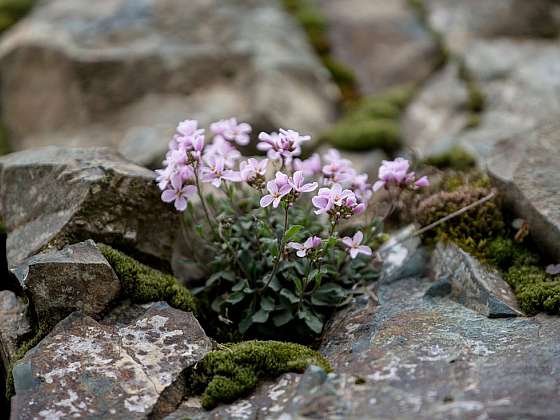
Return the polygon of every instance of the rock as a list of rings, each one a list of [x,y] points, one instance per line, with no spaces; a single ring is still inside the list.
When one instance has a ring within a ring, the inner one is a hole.
[[[382,245],[378,251],[383,263],[380,280],[383,283],[389,283],[400,279],[406,277],[414,276],[423,274],[427,260],[427,254],[425,249],[421,247],[421,239],[417,236],[412,236],[417,227],[413,225],[409,225],[392,235],[387,242]]]
[[[422,81],[429,76],[440,60],[440,56],[437,44],[431,35],[418,21],[412,9],[406,0],[394,0],[389,2],[380,0],[349,0],[343,1],[319,0],[321,10],[328,22],[328,35],[332,49],[332,55],[355,73],[360,91],[364,94],[373,94],[394,86]]]
[[[432,284],[428,279],[406,278],[390,284],[382,284],[378,291],[380,306],[372,308],[366,299],[358,300],[348,308],[336,314],[334,321],[325,332],[321,352],[329,358],[335,371],[324,382],[311,392],[292,395],[292,401],[299,400],[300,406],[315,407],[315,416],[322,418],[371,418],[373,412],[376,418],[444,419],[458,418],[554,418],[560,407],[560,401],[555,397],[560,386],[560,378],[549,374],[560,369],[560,317],[541,315],[531,318],[511,318],[491,319],[448,299],[432,299],[424,296]]]
[[[251,420],[276,418],[289,403],[300,381],[302,375],[293,373],[287,373],[275,380],[261,383],[252,395],[246,398],[241,399],[230,405],[225,405],[219,406],[208,412],[201,408],[200,402],[194,397],[187,400],[174,412],[165,418],[165,420],[181,420],[188,418],[195,420],[210,419]]]
[[[488,172],[493,182],[503,196],[506,206],[510,207],[518,217],[522,218],[528,222],[530,232],[538,246],[546,253],[550,254],[556,261],[560,261],[560,197],[557,192],[560,184],[560,174],[558,170],[560,159],[560,125],[554,121],[540,125],[537,129],[503,140],[497,144],[488,165]]]
[[[498,1],[476,0],[470,0],[466,2],[459,0],[422,0],[426,7],[428,23],[436,31],[442,34],[449,49],[456,54],[461,54],[473,39],[487,39],[508,37],[517,38],[527,38],[552,37],[558,34],[559,4],[553,0],[534,0],[530,2],[523,0],[502,0]]]
[[[412,148],[417,156],[422,158],[445,151],[455,142],[457,135],[463,131],[468,122],[469,115],[466,107],[468,100],[468,94],[465,84],[459,77],[459,69],[457,64],[451,63],[435,75],[425,84],[420,92],[412,101],[407,108],[402,123],[404,140],[408,147]]]
[[[450,285],[449,297],[465,306],[491,318],[507,317],[523,315],[519,308],[516,298],[510,287],[496,270],[488,266],[484,266],[475,258],[452,243],[446,244],[439,242],[432,257],[433,275],[434,279],[444,281]],[[430,288],[427,292],[428,296],[439,296],[442,291],[442,284],[436,284],[434,289]]]
[[[336,90],[309,46],[302,31],[275,0],[244,0],[233,2],[210,0],[140,0],[106,0],[93,9],[87,0],[40,2],[32,13],[7,34],[0,44],[1,109],[10,133],[13,147],[17,150],[49,144],[72,146],[114,146],[127,158],[141,164],[159,166],[178,121],[194,117],[205,125],[214,120],[234,116],[255,124],[255,131],[288,127],[312,134],[322,130],[331,120],[338,97]]]
[[[26,315],[27,307],[26,303],[12,291],[4,290],[0,292],[0,354],[2,365],[7,369],[11,364],[18,345],[18,341],[31,332],[31,328]]]
[[[160,418],[173,410],[183,397],[185,379],[182,372],[200,360],[211,350],[211,342],[192,314],[173,309],[164,303],[155,303],[139,318],[127,326],[113,326],[100,324],[79,312],[75,312],[59,323],[49,335],[16,364],[13,371],[16,394],[12,401],[12,419],[44,418],[57,419],[80,417],[111,419],[144,419],[155,416]]]
[[[98,249],[93,241],[89,240],[84,242],[67,246],[61,250],[48,250],[31,257],[12,270],[19,281],[21,287],[29,298],[40,322],[48,321],[52,325],[63,319],[71,313],[77,310],[89,316],[96,316],[104,312],[112,301],[117,298],[121,289],[120,282],[110,265]]]
[[[159,266],[169,266],[178,224],[178,214],[160,200],[160,193],[154,182],[153,172],[130,163],[117,154],[104,148],[67,149],[54,146],[15,153],[0,158],[0,211],[7,230],[7,257],[10,268],[49,245],[57,247],[91,238],[98,242],[112,244],[126,249],[139,258]]]

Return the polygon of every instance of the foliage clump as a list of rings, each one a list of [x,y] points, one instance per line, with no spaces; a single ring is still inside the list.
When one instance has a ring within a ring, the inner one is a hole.
[[[273,379],[286,372],[302,372],[310,365],[318,365],[329,373],[332,369],[328,361],[319,353],[299,344],[271,341],[248,341],[241,343],[226,345],[225,349],[209,353],[197,365],[194,373],[191,377],[193,392],[202,393],[202,406],[206,409],[210,409],[221,403],[230,403],[241,397],[246,395],[255,388],[259,379]]]
[[[470,153],[460,146],[454,146],[448,150],[439,154],[430,157],[425,159],[424,163],[431,166],[441,169],[450,169],[458,171],[468,171],[476,166],[476,160]]]
[[[415,91],[414,86],[410,85],[404,85],[389,90],[383,93],[362,99],[356,103],[348,106],[342,119],[322,135],[322,140],[340,149],[357,150],[382,149],[391,155],[402,146],[399,120],[402,113]]]
[[[166,301],[171,306],[180,310],[196,312],[196,304],[190,292],[176,280],[173,276],[159,272],[108,246],[103,244],[98,244],[99,249],[113,268],[121,283],[123,297],[130,298],[133,303],[146,303],[156,301]]]
[[[553,314],[560,314],[560,276],[547,273],[543,267],[543,263],[539,255],[533,251],[527,239],[514,239],[517,233],[506,224],[497,200],[493,199],[437,227],[427,234],[430,240],[452,241],[466,251],[475,256],[484,263],[492,265],[501,270],[504,280],[513,288],[522,311],[530,316],[543,311]],[[417,216],[420,223],[429,224],[448,214],[476,201],[488,195],[491,191],[484,178],[475,179],[473,184],[465,185],[464,177],[450,177],[442,183],[447,191],[437,193],[421,201],[417,211]]]

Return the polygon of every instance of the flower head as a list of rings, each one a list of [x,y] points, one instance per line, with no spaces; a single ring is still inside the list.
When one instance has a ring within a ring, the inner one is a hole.
[[[350,196],[354,196],[354,193],[350,190],[347,189],[343,190],[340,184],[335,184],[330,188],[323,188],[319,189],[318,195],[312,198],[312,203],[318,209],[314,211],[317,214],[327,213],[332,210],[334,206],[342,206],[344,199]]]
[[[264,159],[260,161],[253,158],[249,158],[248,160],[240,163],[240,171],[241,179],[246,182],[251,182],[257,177],[264,177],[266,174],[268,163],[268,159]]]
[[[291,185],[288,182],[288,176],[278,171],[274,180],[267,183],[266,187],[269,193],[261,198],[260,203],[260,207],[266,207],[272,203],[273,207],[276,208],[278,207],[282,198],[288,194],[292,189]]]
[[[308,177],[314,176],[320,173],[322,169],[320,156],[316,152],[308,158],[304,160],[298,159],[294,159],[292,163],[293,167],[296,171],[302,171],[305,176]]]
[[[428,177],[423,177],[417,180],[414,172],[408,172],[410,165],[409,161],[400,157],[392,161],[382,161],[382,165],[379,169],[379,179],[373,186],[373,191],[377,191],[383,187],[387,188],[391,185],[394,185],[402,189],[407,188],[415,189],[429,185]]]
[[[303,136],[293,130],[288,130],[280,129],[278,133],[274,132],[269,134],[264,132],[259,133],[259,142],[256,149],[267,152],[267,157],[272,160],[282,159],[286,163],[291,163],[293,157],[301,155],[301,144],[310,139],[310,136]]]
[[[303,244],[295,242],[289,242],[287,247],[297,250],[296,255],[299,257],[303,257],[307,256],[308,252],[313,249],[319,247],[321,244],[321,239],[317,236],[310,236]]]
[[[356,258],[358,254],[363,254],[368,256],[372,256],[372,251],[370,247],[361,244],[363,238],[363,234],[361,231],[357,231],[352,238],[348,237],[343,238],[342,241],[343,243],[348,249],[349,254],[352,259]]]
[[[175,208],[179,211],[184,211],[187,206],[187,198],[191,196],[196,193],[196,187],[193,185],[184,185],[180,175],[176,175],[171,178],[170,186],[169,184],[169,188],[164,190],[161,197],[162,201],[169,203],[174,202]]]
[[[218,157],[223,158],[226,167],[231,168],[235,165],[235,163],[241,156],[241,154],[235,147],[232,143],[227,141],[221,137],[215,137],[213,143],[208,145],[205,149],[204,155],[205,159],[210,160]]]
[[[301,193],[302,192],[310,192],[315,190],[318,186],[317,182],[315,182],[304,184],[304,178],[303,171],[296,171],[294,174],[292,179],[288,179],[288,182],[294,191]]]
[[[228,141],[235,142],[240,145],[247,145],[250,140],[249,134],[251,133],[252,129],[250,125],[246,123],[238,123],[235,117],[229,119],[221,120],[211,124],[210,129],[216,137],[219,137]]]
[[[211,182],[213,186],[218,188],[221,186],[221,182],[224,180],[235,182],[240,182],[241,180],[239,173],[225,168],[225,162],[224,158],[219,156],[212,159],[207,159],[207,166],[201,167],[201,178],[202,182]]]

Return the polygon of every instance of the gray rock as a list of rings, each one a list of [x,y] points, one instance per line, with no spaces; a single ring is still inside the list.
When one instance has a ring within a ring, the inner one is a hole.
[[[12,267],[50,245],[57,247],[91,238],[97,241],[124,247],[140,258],[155,264],[169,265],[178,224],[178,213],[160,200],[160,193],[154,182],[154,172],[130,163],[117,154],[105,148],[68,149],[52,147],[19,152],[0,158],[0,210],[7,232],[7,262]]]
[[[483,266],[477,259],[461,249],[457,245],[450,243],[445,244],[440,242],[436,247],[432,259],[433,276],[435,280],[443,280],[450,285],[449,297],[465,306],[491,318],[507,317],[523,315],[519,308],[516,298],[510,287],[504,280],[497,270],[487,266]],[[441,294],[444,287],[441,283],[437,283],[427,291],[427,295],[435,297]]]
[[[550,37],[558,34],[559,6],[555,0],[534,0],[530,2],[523,0],[502,0],[498,1],[478,0],[471,0],[467,2],[459,0],[422,0],[426,7],[428,21],[431,27],[442,34],[448,47],[454,53],[461,54],[471,41],[475,39],[486,39],[510,37],[515,38],[527,38]]]
[[[303,32],[275,0],[243,0],[234,2],[221,0],[106,0],[92,8],[87,0],[54,0],[39,3],[30,15],[21,21],[0,43],[1,109],[15,150],[50,144],[70,146],[113,146],[129,159],[145,165],[159,165],[178,121],[194,117],[205,125],[214,120],[234,116],[255,124],[255,130],[288,127],[313,134],[323,129],[333,115],[338,95],[328,76],[307,44]]]
[[[364,94],[372,94],[396,85],[420,82],[429,76],[440,59],[437,44],[432,36],[418,21],[413,11],[406,0],[393,0],[389,2],[381,0],[347,0],[343,1],[321,0],[318,3],[329,24],[327,28],[333,56],[348,67],[355,73],[360,91]]]
[[[103,325],[77,311],[59,323],[51,333],[14,366],[13,370],[16,394],[12,401],[12,419],[48,418],[55,419],[78,417],[113,419],[145,419],[151,416],[162,417],[173,410],[181,400],[184,390],[183,371],[197,362],[211,349],[211,342],[192,314],[173,309],[164,303],[155,303],[143,315],[127,326],[115,326]]]
[[[30,325],[26,315],[28,305],[12,291],[5,290],[0,292],[0,354],[2,365],[7,369],[11,364],[14,355],[17,350],[18,341],[31,332]]]
[[[104,312],[108,306],[119,294],[121,287],[119,280],[110,265],[97,248],[93,241],[89,240],[84,242],[67,246],[61,250],[48,250],[29,258],[16,267],[12,269],[19,282],[22,289],[29,298],[39,321],[48,321],[52,326],[73,312],[78,310],[89,316],[96,316]]]
[[[488,172],[496,186],[505,199],[505,204],[511,208],[517,215],[528,222],[530,232],[539,247],[546,253],[550,254],[555,260],[560,261],[560,197],[558,193],[560,178],[559,164],[560,160],[560,125],[555,122],[540,125],[537,129],[504,140],[498,143],[488,164]]]
[[[406,277],[422,275],[425,270],[426,263],[428,258],[426,250],[421,247],[421,239],[417,236],[412,236],[417,227],[414,225],[409,225],[392,235],[387,242],[382,245],[378,251],[383,263],[380,280],[383,283],[389,283],[400,279]]]
[[[365,300],[358,300],[349,308],[336,314],[334,321],[324,335],[325,339],[321,350],[329,359],[336,371],[314,392],[294,395],[292,400],[303,399],[300,406],[315,406],[317,418],[335,419],[344,418],[371,418],[372,414],[377,418],[432,419],[497,418],[554,418],[560,409],[560,401],[555,397],[560,386],[560,379],[550,373],[560,369],[560,317],[541,315],[531,318],[513,318],[491,319],[450,300],[425,298],[425,292],[433,284],[426,279],[409,278],[390,284],[381,285],[378,291],[380,306],[373,307]]]
[[[443,152],[455,143],[457,135],[463,131],[467,124],[469,115],[467,110],[468,94],[465,84],[459,77],[457,64],[451,63],[431,78],[423,87],[420,92],[412,101],[407,108],[402,123],[404,140],[407,146],[413,149],[416,155],[421,158]]]

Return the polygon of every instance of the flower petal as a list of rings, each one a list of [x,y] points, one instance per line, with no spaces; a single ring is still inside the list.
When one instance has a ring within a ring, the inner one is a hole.
[[[260,206],[264,208],[265,207],[269,206],[273,201],[274,200],[273,196],[269,194],[262,197],[260,201]]]

